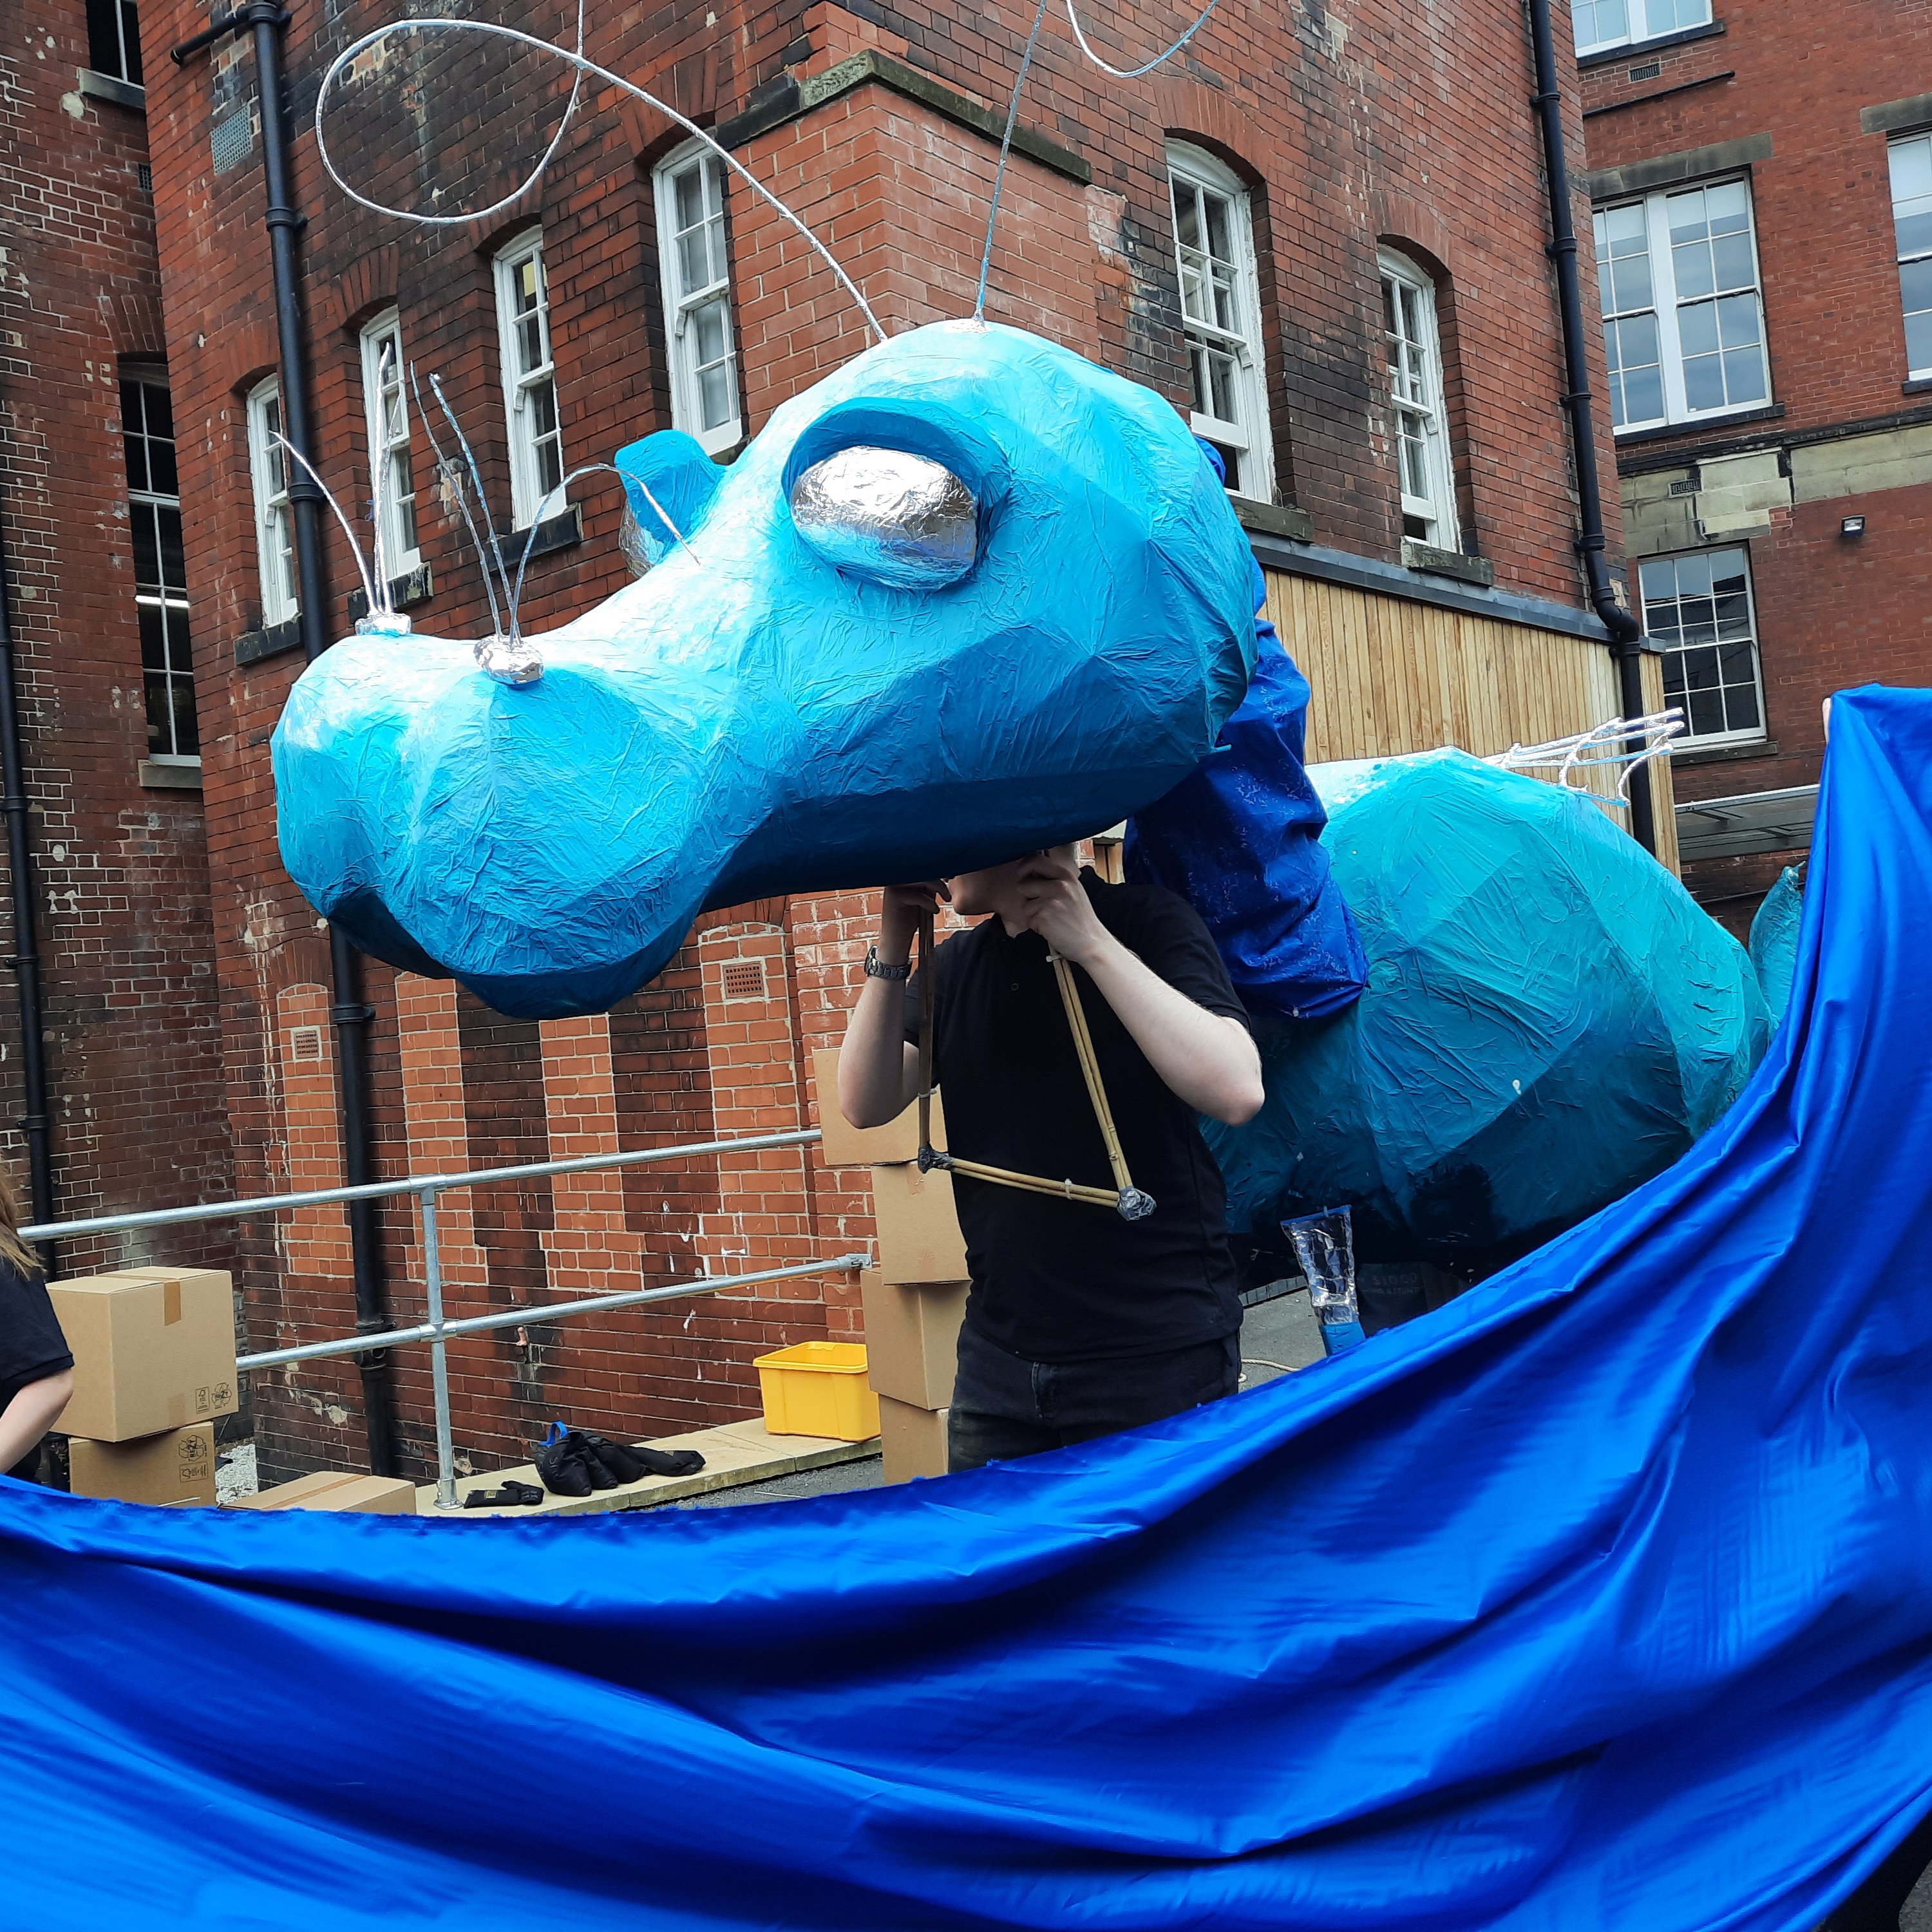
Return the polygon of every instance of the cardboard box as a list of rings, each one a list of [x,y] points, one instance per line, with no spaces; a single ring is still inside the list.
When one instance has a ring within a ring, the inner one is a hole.
[[[75,1392],[57,1424],[63,1432],[100,1442],[124,1442],[234,1412],[237,1406],[236,1348],[231,1276],[223,1270],[143,1268],[50,1283],[48,1292],[75,1360]]]
[[[326,1470],[314,1473],[251,1496],[235,1498],[226,1508],[262,1512],[296,1510],[411,1516],[416,1513],[416,1486],[408,1480]]]
[[[908,1481],[916,1478],[942,1476],[948,1472],[946,1409],[926,1410],[884,1396],[880,1399],[880,1432],[884,1478],[888,1484]]]
[[[871,1387],[884,1396],[926,1410],[941,1409],[950,1402],[956,1370],[958,1338],[970,1285],[965,1282],[907,1285],[887,1283],[877,1269],[860,1274]]]
[[[818,1049],[814,1052],[814,1078],[818,1094],[822,1134],[820,1153],[825,1166],[833,1168],[915,1162],[919,1151],[918,1113],[916,1102],[885,1126],[866,1129],[852,1128],[839,1114],[837,1096],[837,1049]],[[935,1091],[932,1105],[932,1144],[943,1149],[946,1144],[942,1097]]]
[[[922,1174],[915,1164],[874,1168],[872,1180],[880,1278],[887,1284],[958,1282],[968,1276],[964,1241],[955,1211],[951,1176],[941,1169]]]
[[[216,1460],[213,1424],[202,1423],[125,1442],[102,1441],[77,1436],[70,1438],[70,1487],[75,1495],[160,1504],[185,1502],[212,1505],[216,1502]]]

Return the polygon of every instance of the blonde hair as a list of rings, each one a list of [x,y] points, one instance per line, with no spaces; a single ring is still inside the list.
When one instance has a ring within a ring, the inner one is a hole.
[[[0,1168],[0,1259],[29,1274],[41,1272],[41,1261],[19,1236],[20,1212],[17,1197],[10,1178]]]

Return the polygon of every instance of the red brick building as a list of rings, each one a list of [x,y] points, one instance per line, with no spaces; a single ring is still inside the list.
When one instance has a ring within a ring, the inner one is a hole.
[[[1513,0],[1276,12],[1226,2],[1184,54],[1142,81],[1108,79],[1049,21],[1024,98],[992,267],[988,314],[1051,334],[1167,394],[1225,453],[1284,637],[1316,680],[1315,756],[1348,756],[1456,742],[1483,753],[1598,724],[1618,706],[1605,631],[1585,597],[1530,54]],[[685,427],[727,456],[784,400],[864,346],[858,312],[794,230],[662,116],[592,82],[538,188],[484,220],[425,229],[358,208],[324,178],[306,116],[327,60],[388,13],[364,5],[298,17],[287,36],[320,467],[346,500],[367,506],[374,465],[397,479],[389,566],[418,631],[474,637],[489,624],[479,568],[436,484],[424,422],[397,369],[438,372],[475,447],[502,541],[530,559],[525,627],[560,622],[626,582],[616,489],[592,477],[545,501],[561,474],[656,428]],[[148,110],[189,548],[216,958],[238,1191],[334,1181],[342,1172],[326,938],[277,863],[268,739],[300,662],[285,478],[272,445],[280,403],[252,54],[232,41],[176,70],[152,56]],[[670,971],[607,1017],[538,1024],[500,1018],[454,988],[368,967],[379,1164],[385,1172],[433,1172],[814,1124],[812,1049],[836,1044],[869,931],[865,894],[775,901],[707,915]],[[1006,106],[1030,17],[973,8],[721,2],[712,12],[590,14],[589,52],[699,121],[826,240],[892,328],[969,312]],[[456,1312],[516,1306],[560,1291],[779,1267],[862,1247],[871,1229],[866,1178],[788,1150],[450,1197],[444,1260]],[[548,1415],[664,1432],[754,1411],[756,1352],[857,1326],[851,1279],[820,1275],[746,1295],[472,1340],[454,1355],[458,1439],[478,1468],[515,1460]],[[331,149],[369,196],[438,212],[484,206],[510,191],[558,126],[562,70],[498,43],[394,40],[361,56],[329,115]],[[348,1330],[347,1234],[336,1210],[243,1236],[251,1342],[262,1348]],[[320,1362],[256,1378],[258,1431],[266,1471],[362,1456],[361,1390],[346,1364]],[[1107,58],[1133,66],[1178,31],[1167,9],[1124,7],[1088,23]],[[395,1372],[404,1466],[421,1474],[429,1458],[428,1365],[404,1354]],[[403,1216],[382,1223],[392,1312],[420,1310],[420,1258]],[[200,7],[151,0],[145,25],[156,47],[200,30]],[[352,623],[352,564],[331,536],[332,632]],[[563,9],[512,10],[534,32],[564,34]]]
[[[1761,0],[1580,0],[1575,9],[1588,164],[1613,362],[1617,446],[1628,545],[1652,632],[1692,711],[1693,735],[1674,762],[1687,880],[1715,914],[1741,929],[1773,877],[1806,850],[1822,742],[1821,702],[1833,688],[1872,680],[1922,685],[1932,674],[1932,14],[1923,5],[1871,0],[1818,12]]]
[[[139,54],[132,11],[62,0],[50,7],[10,7],[0,76],[0,528],[20,689],[22,754],[43,988],[52,1201],[64,1220],[226,1194],[232,1186],[191,672],[207,644],[196,632],[184,546]],[[157,1259],[222,1258],[226,1230],[128,1232],[68,1246],[60,1256],[65,1272]],[[22,1038],[10,985],[0,1031],[0,1154],[28,1202]]]

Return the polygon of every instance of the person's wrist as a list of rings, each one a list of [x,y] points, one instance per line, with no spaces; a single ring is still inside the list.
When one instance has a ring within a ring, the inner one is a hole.
[[[1060,949],[1063,956],[1072,962],[1090,968],[1102,962],[1112,951],[1120,950],[1120,943],[1107,929],[1096,923],[1091,931],[1079,932],[1073,935],[1072,945]]]

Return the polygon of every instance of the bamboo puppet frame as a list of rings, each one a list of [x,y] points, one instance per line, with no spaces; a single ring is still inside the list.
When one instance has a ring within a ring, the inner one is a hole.
[[[936,978],[934,966],[934,912],[929,908],[921,913],[919,931],[919,1167],[925,1172],[936,1168],[996,1184],[1112,1208],[1129,1221],[1141,1220],[1153,1212],[1156,1203],[1132,1182],[1100,1073],[1096,1052],[1070,962],[1050,954],[1085,1085],[1099,1124],[1116,1186],[1111,1190],[1029,1174],[959,1158],[931,1146],[931,1103],[933,1090]]]

